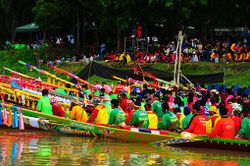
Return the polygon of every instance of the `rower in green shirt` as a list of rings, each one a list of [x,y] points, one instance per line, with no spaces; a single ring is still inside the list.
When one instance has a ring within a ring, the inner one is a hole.
[[[185,116],[182,122],[182,128],[185,129],[189,126],[190,121],[193,115],[191,114],[190,109],[187,105],[185,108],[184,106],[184,114]]]
[[[117,99],[113,99],[112,101],[111,99],[111,106],[113,109],[110,114],[109,120],[108,124],[111,125],[121,126],[125,126],[125,113],[117,107],[119,106],[119,101]]]
[[[111,98],[108,96],[104,96],[103,103],[103,104],[106,108],[108,112],[108,113],[109,118],[112,111],[111,102],[110,104]]]
[[[148,128],[149,123],[148,114],[145,110],[142,110],[141,109],[137,110],[137,111],[133,113],[131,120],[129,124],[131,126],[143,128]]]
[[[90,88],[89,90],[88,87],[85,83],[83,86],[82,84],[82,93],[88,96],[89,95],[91,94]]]
[[[43,97],[38,100],[37,109],[39,111],[43,113],[53,115],[51,103],[50,105],[50,98],[48,96],[48,89],[47,91],[46,89],[42,91],[42,95]]]
[[[167,103],[163,103],[162,105],[162,109],[165,114],[164,114],[162,118],[162,122],[159,127],[160,129],[164,130],[168,130],[170,131],[175,129],[175,127],[178,122],[178,118],[177,117],[174,113],[169,111],[169,107]]]
[[[159,101],[159,96],[158,95],[154,95],[152,106],[152,111],[156,114],[159,119],[161,119],[164,114],[162,110],[162,102]]]
[[[250,138],[250,110],[247,110],[247,117],[243,118],[241,125],[240,131],[239,132],[236,136],[236,138],[240,137],[241,136],[245,137],[244,138],[249,140]]]

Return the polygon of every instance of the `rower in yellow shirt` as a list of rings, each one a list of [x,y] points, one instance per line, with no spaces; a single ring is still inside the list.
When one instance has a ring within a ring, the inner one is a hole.
[[[70,115],[70,119],[71,119],[82,122],[87,122],[88,118],[88,116],[85,110],[80,106],[78,101],[72,101],[72,106],[73,104],[72,110]]]
[[[87,122],[90,123],[96,122],[94,123],[96,124],[104,125],[108,124],[109,118],[108,110],[107,109],[103,104],[103,103],[99,101],[97,104],[97,105],[93,111],[91,116],[90,117]],[[108,96],[104,98],[106,99],[104,100],[110,100],[109,96]]]
[[[148,127],[150,129],[158,129],[158,118],[156,114],[152,111],[152,107],[150,103],[148,103],[144,106],[146,111],[147,111],[148,115],[149,124]]]

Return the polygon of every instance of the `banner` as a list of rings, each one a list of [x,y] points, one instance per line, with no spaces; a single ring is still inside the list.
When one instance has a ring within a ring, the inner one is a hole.
[[[93,75],[96,75],[103,78],[112,79],[113,74],[114,75],[124,79],[130,78],[142,81],[143,77],[139,75],[134,74],[134,71],[130,70],[121,70],[109,67],[96,62],[90,62],[78,75],[78,77],[83,79],[86,80]],[[191,82],[195,84],[197,83],[201,84],[202,83],[223,83],[224,73],[215,73],[217,74],[199,75],[185,75]],[[170,81],[173,79],[173,74],[169,71],[163,71],[155,69],[151,67],[145,67],[147,68],[142,67],[145,72],[148,71],[157,77],[163,80]],[[74,78],[70,81],[75,83],[77,82]],[[148,82],[152,79],[146,78],[145,78]],[[186,83],[186,82],[183,78],[182,82]]]

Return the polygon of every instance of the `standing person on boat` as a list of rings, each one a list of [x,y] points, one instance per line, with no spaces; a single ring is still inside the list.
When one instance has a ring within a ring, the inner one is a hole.
[[[45,89],[43,90],[42,91],[42,95],[43,97],[38,100],[37,109],[39,111],[46,114],[53,115],[51,103],[50,105],[50,98],[48,96],[48,91],[49,90]]]
[[[243,108],[243,112],[246,112],[246,116],[247,117],[243,118],[241,125],[240,131],[239,132],[236,136],[235,138],[240,138],[238,137],[242,136],[246,139],[250,140],[250,110],[249,108],[245,108],[244,110]]]
[[[228,116],[228,112],[227,108],[223,107],[220,107],[219,111],[221,116],[221,119],[219,119],[216,125],[211,134],[208,135],[209,138],[217,137],[222,138],[233,139],[234,137],[234,124],[233,120],[229,117]]]
[[[55,97],[51,97],[50,100],[51,106],[52,104],[52,109],[53,115],[61,117],[65,117],[65,113],[62,108],[60,104],[58,103],[56,98]]]
[[[73,100],[72,103],[72,108],[70,116],[70,120],[71,119],[82,122],[87,122],[88,118],[88,116],[85,110],[80,106],[79,101]]]
[[[131,126],[143,128],[148,128],[149,123],[148,114],[146,111],[141,109],[141,105],[140,107],[137,111],[133,113],[132,118],[129,124],[129,126]]]
[[[119,107],[119,101],[117,99],[113,99],[112,101],[111,99],[111,106],[113,110],[112,111],[110,115],[108,124],[110,125],[114,125],[122,127],[126,126],[125,123],[125,115],[124,111],[123,111],[117,107]]]
[[[147,111],[148,115],[149,123],[148,128],[151,129],[158,129],[158,118],[156,114],[152,111],[152,108],[151,103],[146,103],[145,106],[145,110]]]
[[[107,108],[103,105],[104,104],[100,102],[94,109],[91,116],[88,120],[87,122],[90,123],[96,122],[94,123],[96,124],[104,125],[108,124],[109,116]]]
[[[162,102],[159,101],[159,96],[158,95],[154,95],[152,106],[152,111],[156,114],[159,119],[161,119],[164,114],[163,111],[162,106]]]
[[[184,109],[184,114],[185,116],[182,121],[182,128],[185,129],[187,128],[193,115],[192,115],[189,107],[187,106],[185,106]]]
[[[193,116],[190,121],[189,126],[183,131],[188,132],[195,134],[196,135],[205,136],[206,134],[206,119],[205,115],[201,115],[200,112],[200,105],[197,103],[195,103],[192,110]]]
[[[162,105],[162,109],[164,113],[163,117],[162,118],[162,123],[160,123],[159,128],[163,130],[167,130],[170,131],[174,130],[178,122],[178,118],[177,117],[174,113],[169,111],[169,105],[167,103],[163,103]]]

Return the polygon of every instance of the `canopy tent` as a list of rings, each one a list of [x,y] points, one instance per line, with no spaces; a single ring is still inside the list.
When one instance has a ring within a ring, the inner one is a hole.
[[[22,26],[16,27],[16,32],[35,32],[39,31],[39,26],[35,23],[29,23],[31,24],[27,24]]]

